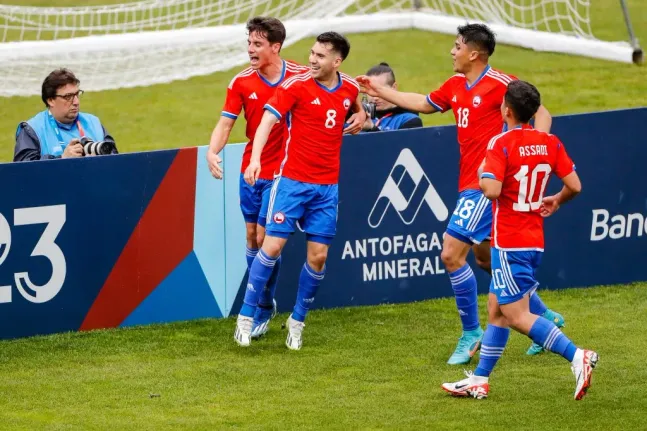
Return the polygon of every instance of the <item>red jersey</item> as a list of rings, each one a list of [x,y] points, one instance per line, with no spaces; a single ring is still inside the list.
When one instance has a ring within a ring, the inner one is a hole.
[[[238,74],[233,78],[228,86],[226,100],[221,115],[236,120],[243,107],[246,121],[246,135],[249,141],[245,147],[241,167],[241,173],[249,165],[254,137],[264,112],[263,107],[274,93],[280,83],[297,74],[305,72],[310,69],[296,63],[284,60],[282,75],[278,82],[273,84],[268,81],[257,71],[249,67]],[[261,156],[261,169],[260,178],[271,180],[275,171],[279,168],[284,153],[283,146],[288,133],[285,121],[281,121],[274,126]]]
[[[544,251],[543,219],[539,211],[547,184],[552,172],[562,178],[573,172],[575,168],[562,143],[556,136],[535,130],[528,124],[493,137],[488,146],[482,178],[492,178],[502,182],[501,194],[493,204],[493,217],[492,246],[508,251],[523,250]]]
[[[353,78],[342,73],[338,73],[339,83],[334,89],[328,89],[306,73],[294,77],[284,82],[277,90],[265,107],[282,120],[289,111],[290,123],[285,150],[285,157],[281,166],[281,175],[297,181],[316,184],[338,184],[340,156],[344,124],[347,113],[359,94],[359,85]]]
[[[459,192],[469,189],[479,189],[477,172],[480,165],[483,160],[488,143],[493,137],[501,132],[504,126],[500,109],[509,83],[517,78],[494,70],[488,65],[481,76],[470,87],[463,73],[451,77],[437,90],[430,93],[427,97],[427,101],[437,110],[443,112],[452,109],[456,120],[460,153],[459,172]]]

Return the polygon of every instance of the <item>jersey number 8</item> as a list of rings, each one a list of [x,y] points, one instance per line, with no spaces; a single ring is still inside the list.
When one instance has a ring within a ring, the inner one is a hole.
[[[325,127],[329,129],[335,128],[334,127],[336,123],[335,118],[336,120],[336,111],[333,109],[331,109],[326,112],[326,116]]]

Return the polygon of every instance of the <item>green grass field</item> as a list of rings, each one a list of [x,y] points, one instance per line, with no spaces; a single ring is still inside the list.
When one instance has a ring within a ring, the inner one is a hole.
[[[647,349],[647,284],[542,292],[543,300],[564,314],[567,321],[565,331],[577,344],[597,349],[601,358],[588,396],[579,403],[572,399],[574,380],[566,360],[549,353],[530,358],[524,355],[528,339],[514,333],[492,377],[489,400],[455,399],[441,391],[439,384],[461,378],[463,368],[444,365],[455,344],[460,326],[452,298],[412,304],[340,309],[312,312],[304,333],[304,348],[296,353],[284,347],[286,331],[279,328],[286,315],[279,315],[267,337],[244,350],[233,343],[234,318],[125,329],[55,335],[0,343],[0,428],[33,430],[82,429],[156,430],[163,429],[213,430],[233,427],[247,429],[433,429],[580,430],[644,429],[647,406],[643,385],[647,378],[644,353]],[[482,318],[486,299],[480,298]]]
[[[524,356],[529,340],[514,334],[492,378],[492,392],[489,400],[452,399],[440,390],[441,382],[462,378],[461,368],[445,365],[458,337],[459,322],[452,298],[411,304],[316,311],[309,316],[303,351],[291,353],[284,348],[285,331],[278,328],[286,316],[279,316],[267,338],[246,349],[237,348],[232,339],[234,319],[210,320],[126,329],[64,334],[0,342],[0,429],[50,430],[159,429],[417,429],[597,430],[644,429],[647,403],[643,388],[647,375],[644,353],[647,349],[647,283],[633,285],[541,292],[546,303],[566,316],[566,334],[579,344],[596,349],[601,358],[589,395],[581,402],[572,401],[574,381],[567,362],[551,353],[531,358]],[[164,85],[85,94],[81,109],[97,114],[115,137],[122,152],[205,145],[222,108],[225,87],[236,70]],[[535,83],[542,93],[544,103],[554,115],[647,105],[647,81],[643,67],[499,46],[492,60],[493,66]],[[343,71],[358,75],[379,61],[388,61],[394,68],[402,90],[424,92],[434,88],[452,73],[449,51],[454,38],[415,30],[349,36],[353,47]],[[12,159],[15,126],[43,108],[39,97],[0,99],[0,162]],[[626,32],[617,0],[595,0],[592,13],[594,35],[606,40],[624,40]],[[642,0],[629,0],[634,26],[645,48],[647,38],[647,3]],[[311,41],[305,40],[285,49],[284,57],[305,62]],[[72,0],[14,0],[10,3],[67,6],[79,3]],[[424,116],[425,125],[453,123],[451,115]],[[238,122],[231,141],[244,141],[244,121]],[[481,297],[481,316],[485,318],[485,299]]]
[[[163,85],[85,94],[80,109],[96,114],[115,138],[121,151],[127,152],[201,145],[207,144],[224,102],[225,89],[231,78],[239,68],[229,71]],[[545,105],[554,115],[647,105],[646,68],[578,57],[538,52],[500,45],[491,61],[495,67],[535,83],[541,91]],[[361,74],[379,61],[387,61],[393,66],[401,89],[425,93],[436,88],[452,73],[449,53],[454,37],[419,31],[397,31],[380,33],[348,35],[352,45],[350,54],[342,70],[352,75]],[[39,97],[0,98],[0,161],[10,161],[13,157],[14,135],[18,123],[28,119],[43,108]],[[626,31],[617,0],[596,0],[591,10],[593,31],[598,37],[608,40],[626,40]],[[647,43],[647,1],[629,0],[629,5],[635,29],[640,39]],[[284,57],[305,63],[312,40],[304,40],[284,50]],[[454,116],[437,114],[423,117],[425,125],[451,124]],[[244,121],[239,121],[232,134],[231,142],[244,142]],[[71,1],[56,0],[45,3],[70,6]]]

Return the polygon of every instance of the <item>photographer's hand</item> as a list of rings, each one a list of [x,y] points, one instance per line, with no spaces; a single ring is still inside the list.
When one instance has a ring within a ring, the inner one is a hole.
[[[83,157],[83,147],[78,138],[73,138],[66,147],[61,157],[64,158],[68,158]]]
[[[223,170],[220,164],[222,161],[218,154],[215,153],[208,149],[207,154],[207,161],[209,169],[214,178],[219,179],[223,179]]]
[[[375,127],[375,125],[373,121],[370,117],[367,116],[367,118],[362,127],[362,130],[365,131],[369,131],[374,129]]]

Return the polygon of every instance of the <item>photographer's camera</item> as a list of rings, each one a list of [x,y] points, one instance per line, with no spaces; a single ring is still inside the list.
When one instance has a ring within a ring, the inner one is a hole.
[[[108,141],[102,141],[96,142],[87,137],[83,137],[79,140],[83,148],[83,156],[92,155],[108,155],[113,153],[116,149],[115,143]]]

